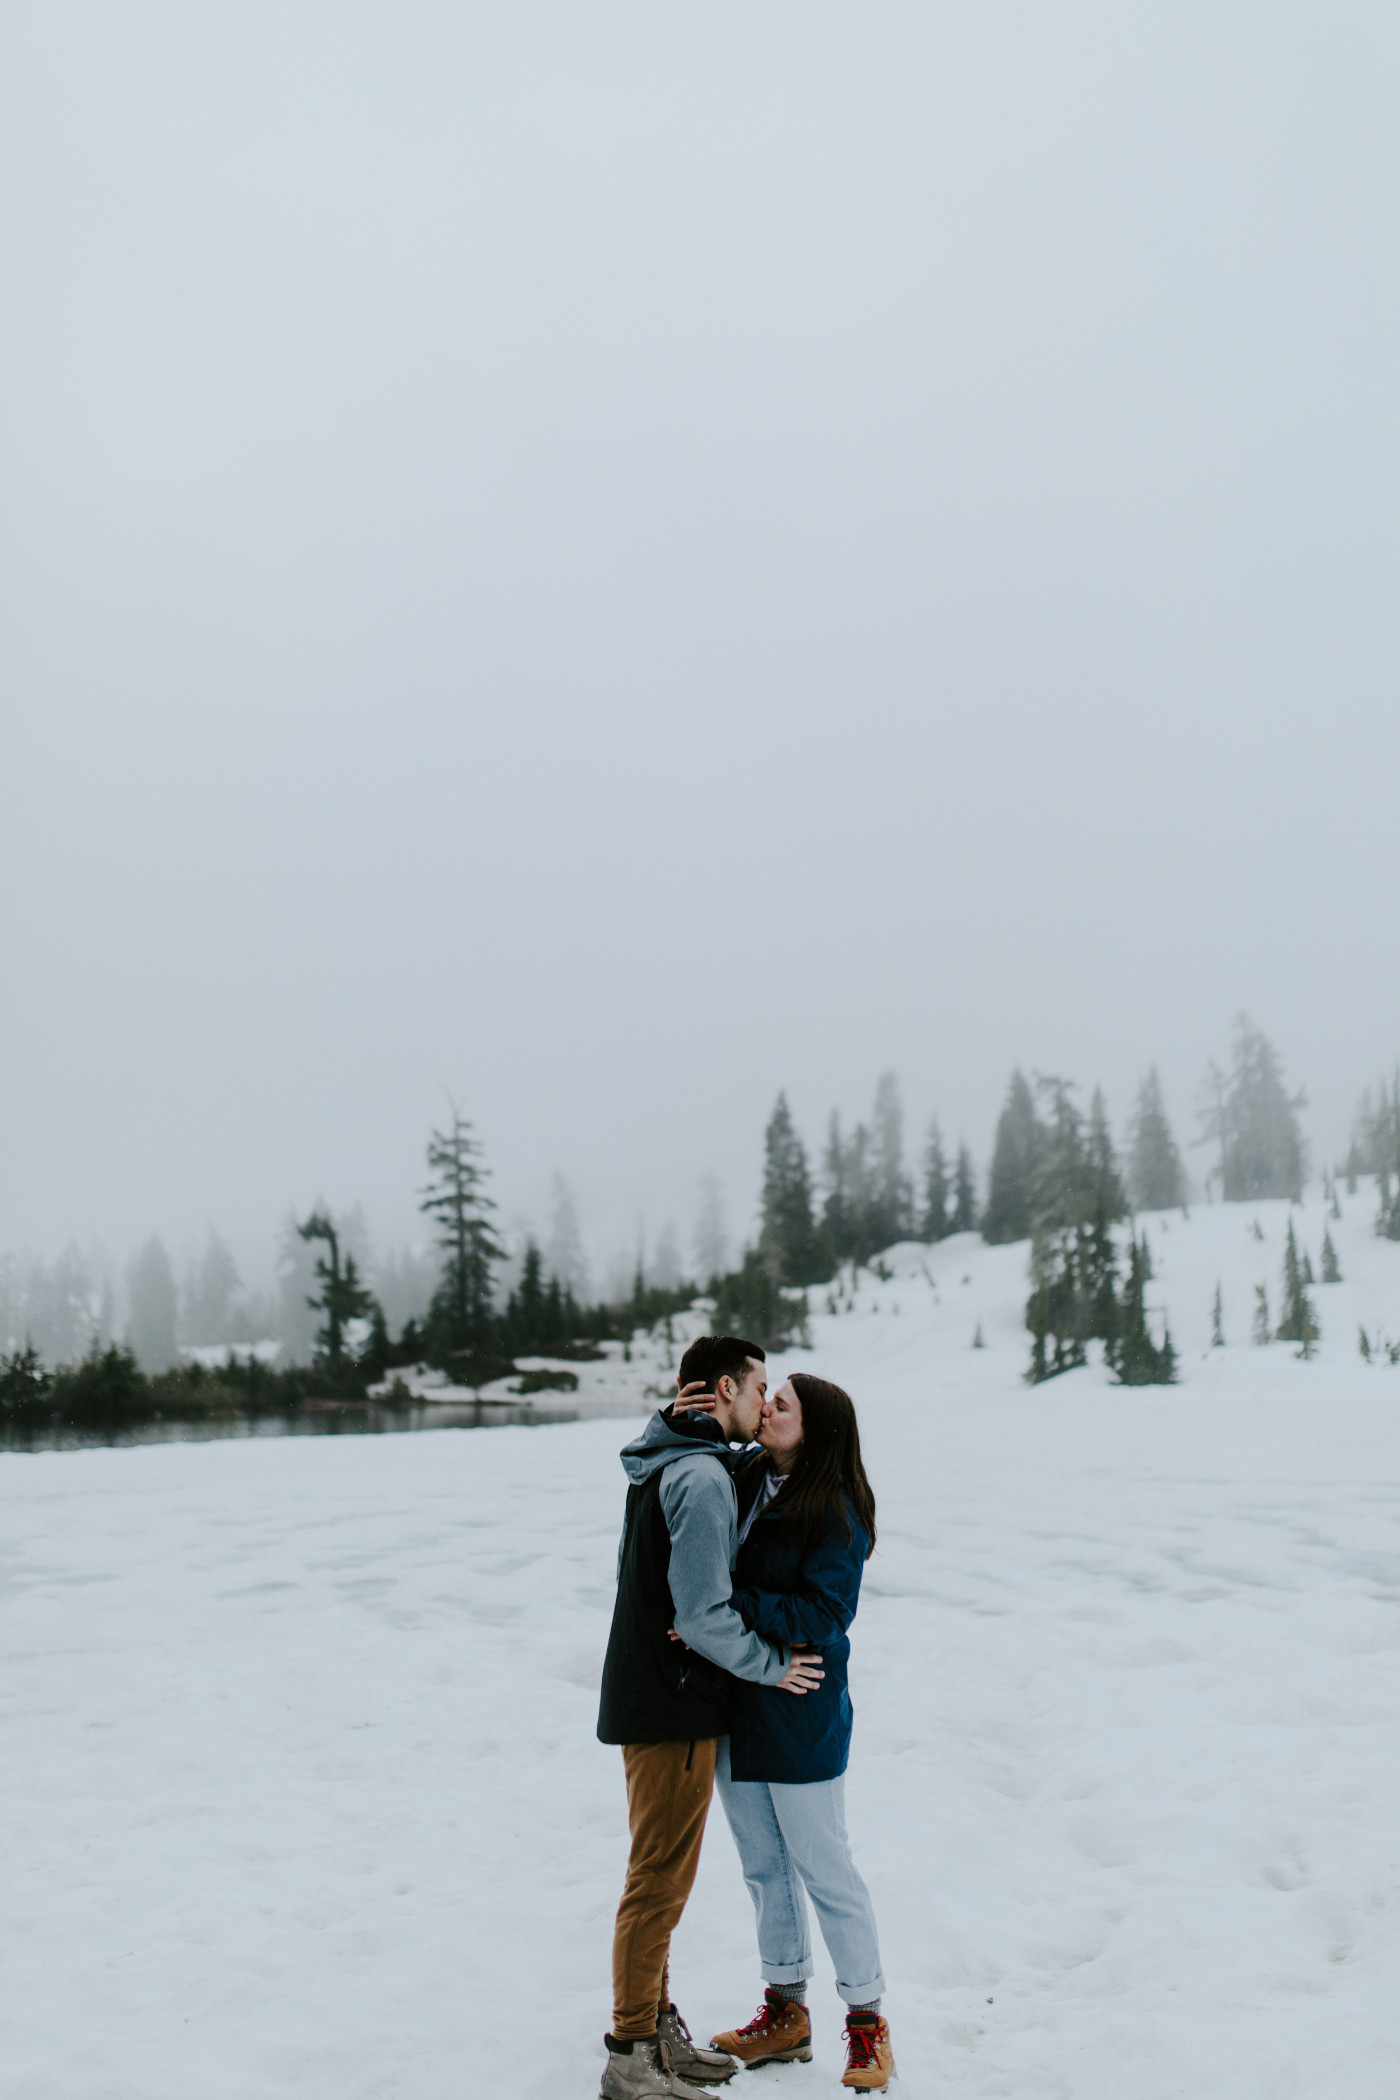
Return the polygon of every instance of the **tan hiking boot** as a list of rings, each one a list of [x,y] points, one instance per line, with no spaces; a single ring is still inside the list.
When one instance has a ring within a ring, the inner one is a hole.
[[[693,2084],[719,2084],[731,2078],[738,2067],[732,2055],[714,2048],[705,2048],[695,2043],[685,2021],[672,2002],[658,2018],[658,2037],[668,2069]]]
[[[780,1991],[770,1987],[765,1990],[765,2000],[754,2019],[743,2027],[716,2035],[712,2038],[713,2046],[737,2058],[750,2069],[772,2062],[810,2061],[812,2056],[810,2023],[805,2005],[783,1997]]]
[[[845,2030],[847,2042],[847,2067],[841,2082],[843,2086],[868,2091],[883,2091],[896,2074],[888,2022],[882,2016],[852,2013],[849,2017]]]

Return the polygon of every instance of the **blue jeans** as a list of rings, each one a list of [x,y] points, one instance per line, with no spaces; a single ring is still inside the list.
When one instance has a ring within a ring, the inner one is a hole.
[[[835,1968],[837,1991],[848,2004],[873,2001],[884,1993],[877,1932],[868,1890],[851,1857],[845,1826],[843,1778],[805,1783],[736,1782],[731,1776],[729,1739],[726,1735],[717,1745],[716,1783],[756,1911],[761,1976],[774,1986],[801,1981],[814,1973],[809,1919],[804,1889],[816,1910],[823,1938]]]

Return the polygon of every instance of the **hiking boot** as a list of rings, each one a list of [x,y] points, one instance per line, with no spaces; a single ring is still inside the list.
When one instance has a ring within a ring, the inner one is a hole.
[[[841,2082],[843,2086],[868,2091],[883,2091],[895,2073],[888,2021],[877,2014],[850,2013],[845,2030],[847,2045],[847,2067]]]
[[[810,2061],[812,2056],[810,2022],[805,2004],[784,1998],[779,1990],[770,1987],[765,1990],[765,1999],[754,2019],[743,2027],[713,2036],[713,2045],[737,2058],[750,2069],[772,2062]]]
[[[702,2047],[695,2043],[683,2018],[673,2003],[658,2018],[658,2039],[664,2052],[667,2067],[674,2073],[694,2084],[717,2084],[728,2080],[737,2068],[734,2058],[721,2050]]]
[[[600,2089],[600,2100],[712,2100],[712,2096],[668,2068],[657,2038],[620,2042],[610,2035],[606,2039],[608,2058]]]

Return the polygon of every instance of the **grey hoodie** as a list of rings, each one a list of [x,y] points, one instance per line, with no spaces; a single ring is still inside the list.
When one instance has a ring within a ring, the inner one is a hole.
[[[640,1438],[622,1449],[622,1464],[630,1482],[640,1485],[664,1468],[658,1495],[671,1544],[669,1578],[677,1632],[687,1646],[733,1676],[761,1684],[776,1685],[786,1673],[791,1652],[749,1631],[731,1603],[731,1577],[737,1553],[737,1498],[732,1471],[739,1458],[705,1417],[692,1415],[689,1422],[714,1428],[714,1437],[677,1432],[659,1411],[652,1416]]]

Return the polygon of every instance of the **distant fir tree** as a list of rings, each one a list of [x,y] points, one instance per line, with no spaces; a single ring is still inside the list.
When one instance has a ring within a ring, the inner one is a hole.
[[[442,1261],[439,1283],[425,1324],[432,1354],[441,1363],[456,1355],[488,1357],[492,1346],[493,1268],[504,1256],[488,1215],[496,1207],[485,1191],[487,1172],[481,1163],[481,1149],[470,1124],[453,1106],[449,1129],[431,1132],[426,1157],[433,1178],[422,1194],[419,1209],[433,1220]]]
[[[881,1076],[877,1086],[871,1126],[871,1234],[877,1251],[912,1236],[914,1225],[912,1188],[903,1164],[903,1104],[898,1079],[892,1071]]]
[[[838,1115],[832,1113],[823,1160],[822,1236],[830,1260],[836,1264],[848,1260],[864,1264],[885,1243],[879,1238],[880,1224],[874,1197],[871,1134],[863,1124],[857,1124],[848,1139],[843,1140]]]
[[[50,1266],[37,1256],[28,1262],[10,1332],[16,1341],[21,1333],[50,1365],[78,1362],[112,1320],[106,1285],[100,1286],[91,1263],[71,1241]]]
[[[1087,1132],[1067,1081],[1044,1077],[1036,1083],[1050,1110],[1042,1126],[1038,1158],[1030,1178],[1032,1288],[1025,1319],[1033,1340],[1029,1378],[1035,1383],[1087,1362],[1087,1342],[1095,1337],[1110,1344],[1118,1331],[1117,1267],[1112,1228],[1126,1207],[1101,1093],[1095,1092]]]
[[[153,1234],[128,1268],[128,1336],[130,1347],[141,1369],[149,1374],[167,1370],[177,1362],[177,1287],[169,1257],[161,1241]]]
[[[695,1273],[706,1283],[723,1275],[727,1264],[727,1241],[722,1190],[717,1176],[710,1172],[702,1178],[700,1190],[700,1200],[694,1235]]]
[[[720,1279],[713,1318],[716,1332],[744,1335],[768,1349],[808,1345],[805,1298],[779,1288],[770,1265],[758,1249],[747,1250],[738,1269]]]
[[[854,1252],[855,1230],[854,1194],[850,1182],[850,1165],[847,1147],[843,1139],[839,1115],[833,1110],[829,1122],[828,1133],[822,1160],[822,1182],[823,1196],[821,1217],[823,1234],[834,1260],[839,1263],[851,1258]]]
[[[805,1150],[793,1124],[785,1094],[780,1093],[765,1133],[765,1156],[759,1246],[779,1288],[822,1281],[830,1272],[814,1221],[810,1175]]]
[[[546,1295],[541,1252],[533,1238],[526,1245],[520,1276],[508,1302],[505,1318],[505,1345],[509,1354],[526,1353],[541,1346]]]
[[[1376,1176],[1379,1204],[1375,1228],[1380,1237],[1400,1241],[1400,1068],[1390,1082],[1381,1081],[1375,1105],[1365,1095],[1359,1127],[1360,1147],[1353,1139],[1353,1151],[1359,1150],[1361,1170]]]
[[[1217,1282],[1212,1305],[1212,1325],[1211,1348],[1226,1346],[1223,1330],[1223,1305],[1221,1284]]]
[[[1285,1087],[1277,1053],[1262,1032],[1243,1014],[1237,1020],[1229,1075],[1212,1064],[1203,1087],[1200,1110],[1202,1142],[1213,1141],[1219,1148],[1219,1180],[1224,1201],[1279,1197],[1300,1201],[1305,1177],[1305,1151],[1298,1116],[1306,1097],[1302,1092],[1290,1096]]]
[[[1283,1298],[1280,1320],[1275,1331],[1275,1340],[1299,1342],[1305,1356],[1310,1355],[1320,1333],[1314,1308],[1308,1296],[1304,1265],[1299,1255],[1291,1217],[1287,1231],[1284,1260]]]
[[[1176,1383],[1176,1355],[1169,1331],[1164,1329],[1162,1344],[1154,1344],[1146,1317],[1145,1288],[1150,1275],[1150,1263],[1146,1257],[1146,1246],[1134,1236],[1130,1244],[1128,1267],[1117,1331],[1106,1347],[1105,1358],[1114,1371],[1117,1384],[1128,1386]]]
[[[1154,1065],[1140,1085],[1130,1125],[1128,1164],[1128,1185],[1134,1207],[1141,1211],[1157,1211],[1185,1207],[1186,1181],[1181,1157],[1166,1113],[1159,1075]]]
[[[354,1254],[342,1254],[339,1235],[328,1214],[316,1210],[297,1230],[305,1242],[324,1242],[328,1254],[316,1258],[315,1273],[321,1287],[318,1295],[308,1296],[308,1308],[322,1313],[322,1324],[316,1335],[317,1354],[332,1373],[343,1371],[349,1359],[346,1331],[351,1321],[368,1318],[375,1304],[371,1294],[362,1286]]]
[[[1261,1282],[1255,1286],[1255,1309],[1252,1328],[1252,1339],[1255,1345],[1266,1345],[1272,1338],[1272,1332],[1266,1286]]]
[[[649,1280],[652,1288],[673,1292],[681,1284],[682,1268],[674,1222],[669,1220],[662,1225],[649,1266]]]
[[[1086,1139],[1086,1157],[1093,1209],[1111,1221],[1121,1219],[1127,1214],[1128,1204],[1111,1134],[1101,1088],[1096,1087],[1092,1096]]]
[[[1030,1086],[1019,1069],[1014,1072],[996,1130],[981,1229],[987,1244],[1003,1244],[1030,1237],[1032,1223],[1032,1178],[1039,1162],[1042,1135]]]
[[[918,1236],[928,1244],[937,1243],[954,1228],[949,1221],[950,1179],[938,1121],[935,1117],[930,1123],[923,1161],[923,1201]]]
[[[975,1231],[978,1220],[975,1176],[970,1154],[965,1144],[960,1142],[955,1169],[951,1226],[953,1232]]]
[[[201,1257],[188,1279],[181,1306],[181,1327],[187,1341],[194,1344],[216,1344],[233,1340],[233,1307],[242,1290],[241,1278],[231,1251],[211,1225]]]
[[[308,1243],[302,1238],[296,1213],[289,1209],[281,1224],[277,1256],[277,1310],[275,1328],[287,1362],[305,1364],[316,1354],[316,1322],[309,1301],[316,1284],[315,1258]],[[325,1203],[318,1197],[312,1211],[325,1212]]]
[[[1320,1279],[1323,1286],[1343,1281],[1335,1248],[1330,1233],[1330,1228],[1325,1227],[1320,1260]]]
[[[544,1258],[548,1270],[577,1301],[586,1302],[589,1289],[589,1274],[572,1193],[562,1174],[556,1171],[552,1180],[552,1209],[550,1235]]]

